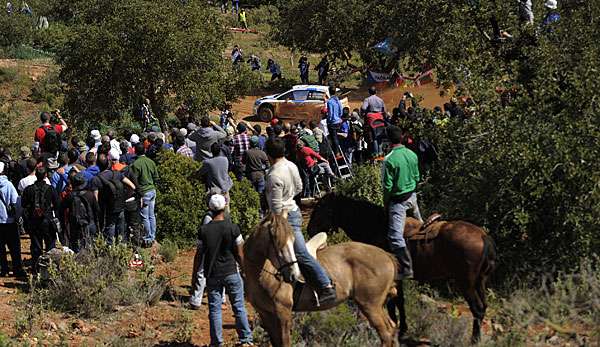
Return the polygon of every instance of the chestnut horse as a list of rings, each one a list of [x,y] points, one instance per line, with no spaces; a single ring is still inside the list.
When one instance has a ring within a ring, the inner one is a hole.
[[[336,288],[337,298],[333,304],[317,306],[311,290],[305,291],[294,303],[292,283],[298,277],[299,271],[293,250],[294,236],[291,227],[282,216],[268,215],[244,244],[244,260],[245,284],[247,297],[259,315],[263,326],[268,333],[273,346],[291,346],[292,307],[297,311],[313,311],[330,309],[349,299],[353,299],[380,337],[383,346],[393,346],[395,342],[395,325],[383,308],[389,297],[396,295],[395,273],[399,269],[395,258],[381,249],[370,245],[353,242],[346,243],[324,248],[318,252],[318,259],[332,278]]]
[[[495,267],[496,252],[492,238],[480,227],[464,221],[443,221],[432,224],[431,228],[435,228],[438,233],[437,237],[427,240],[407,241],[413,261],[414,278],[418,281],[428,281],[454,278],[469,306],[473,319],[472,343],[479,341],[481,325],[486,311],[485,284]],[[330,193],[321,199],[313,210],[308,227],[308,234],[312,236],[320,232],[329,232],[340,228],[354,241],[367,243],[389,251],[387,235],[388,228],[387,217],[383,208],[374,204],[349,198],[335,193]],[[388,310],[393,320],[397,322],[396,307],[400,314],[400,337],[407,331],[403,294],[388,303]],[[420,221],[409,217],[406,222],[405,233],[415,228],[420,229],[422,225]],[[397,287],[401,295],[401,283]]]

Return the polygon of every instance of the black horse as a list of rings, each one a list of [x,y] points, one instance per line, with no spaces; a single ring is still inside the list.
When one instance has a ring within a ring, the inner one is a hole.
[[[418,281],[428,281],[446,279],[455,279],[474,317],[473,324],[472,343],[479,341],[481,325],[486,312],[485,283],[495,268],[496,252],[492,238],[480,227],[464,221],[442,221],[432,225],[438,236],[429,240],[407,241],[413,260],[414,278]],[[387,236],[387,217],[383,208],[374,204],[349,198],[335,193],[330,193],[321,199],[313,210],[308,227],[308,235],[313,236],[320,232],[330,232],[339,228],[343,229],[347,236],[354,241],[370,244],[389,251]],[[401,280],[398,284],[399,295],[387,304],[391,319],[398,323],[396,308],[400,313],[399,334],[403,337],[407,329]],[[406,220],[405,233],[421,229],[423,223],[410,217]]]

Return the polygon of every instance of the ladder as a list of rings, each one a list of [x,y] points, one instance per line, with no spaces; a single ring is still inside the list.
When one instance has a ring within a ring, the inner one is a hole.
[[[339,156],[335,156],[335,151],[331,150],[331,146],[329,143],[329,147],[334,157],[334,161],[337,173],[338,176],[342,179],[347,179],[352,177],[353,175],[351,168],[340,146],[338,144],[337,149],[338,153],[340,153]]]

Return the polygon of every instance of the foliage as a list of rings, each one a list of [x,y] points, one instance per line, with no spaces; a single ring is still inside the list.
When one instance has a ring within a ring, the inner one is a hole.
[[[58,77],[58,71],[52,70],[36,81],[32,88],[30,97],[32,101],[37,103],[46,102],[50,108],[61,108],[62,87]]]
[[[383,206],[383,193],[381,183],[381,169],[379,165],[372,165],[368,164],[359,166],[357,165],[353,166],[353,177],[337,184],[336,191],[343,195],[359,200],[364,200]]]
[[[9,83],[13,81],[17,78],[18,72],[16,68],[5,67],[1,67],[3,68],[0,68],[0,84],[7,83]]]
[[[50,277],[47,287],[35,286],[31,295],[39,299],[39,303],[50,309],[76,314],[83,317],[97,317],[104,313],[110,312],[118,305],[130,305],[138,303],[148,303],[157,287],[161,287],[161,281],[155,277],[152,267],[145,258],[145,267],[137,272],[130,271],[128,265],[134,251],[126,245],[122,243],[110,246],[101,239],[97,239],[93,245],[76,255],[63,255],[59,264],[53,263],[49,269]]]
[[[68,41],[73,33],[72,28],[64,23],[58,22],[53,22],[47,29],[35,31],[33,37],[33,43],[35,47],[41,50],[53,53],[59,52]]]
[[[254,189],[250,181],[244,178],[242,181],[234,181],[234,184],[230,192],[230,204],[231,218],[234,223],[238,224],[244,237],[251,233],[260,221],[260,217],[259,213],[260,207],[260,198],[258,194]]]
[[[22,133],[22,125],[18,121],[18,115],[13,112],[4,112],[0,111],[0,146],[2,146],[11,149],[12,153],[16,153],[19,147],[26,144],[23,138]]]
[[[193,114],[201,114],[222,105],[227,100],[232,100],[247,91],[252,82],[245,70],[233,71],[230,62],[221,56],[230,37],[219,16],[203,4],[196,2],[169,2],[153,0],[131,0],[123,1],[111,0],[91,4],[81,13],[74,14],[74,21],[83,23],[74,25],[74,32],[58,55],[58,62],[62,65],[61,78],[68,86],[65,103],[66,107],[74,116],[113,119],[121,112],[128,111],[139,105],[142,98],[148,98],[155,114],[164,121],[167,113],[173,111],[182,104],[186,104]],[[91,21],[82,21],[87,17]]]
[[[20,13],[14,13],[11,15],[7,15],[4,12],[0,17],[0,31],[2,34],[0,37],[0,47],[18,46],[22,44],[27,44],[30,42],[33,32],[31,17],[25,15]]]
[[[156,213],[158,226],[158,236],[182,243],[189,243],[196,240],[198,231],[206,211],[206,197],[204,185],[195,177],[195,173],[200,169],[200,164],[192,159],[179,155],[170,151],[164,151],[160,154],[158,167],[160,179],[158,184],[157,205]]]
[[[161,242],[159,250],[159,254],[161,255],[164,261],[168,263],[174,261],[178,253],[179,249],[177,243],[168,239],[166,239]]]

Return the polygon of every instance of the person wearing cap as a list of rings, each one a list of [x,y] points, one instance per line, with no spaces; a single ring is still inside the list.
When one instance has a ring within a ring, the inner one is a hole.
[[[228,293],[234,314],[239,339],[242,346],[252,346],[252,332],[250,328],[245,307],[244,294],[244,285],[236,264],[242,265],[244,260],[243,249],[243,240],[239,226],[235,225],[225,216],[226,200],[221,194],[214,194],[209,201],[209,208],[213,213],[213,218],[211,222],[200,227],[199,234],[199,242],[201,246],[201,253],[204,260],[203,265],[208,295],[211,346],[219,346],[223,345],[222,328],[222,302],[223,288]]]
[[[547,32],[551,32],[552,30],[550,27],[552,24],[558,22],[560,19],[560,15],[557,10],[558,6],[557,0],[547,0],[544,5],[547,11],[547,12],[540,26],[541,29]]]
[[[267,140],[266,150],[271,166],[266,177],[266,199],[270,212],[277,215],[287,215],[287,219],[293,230],[295,238],[294,249],[301,272],[309,285],[317,291],[320,304],[327,305],[335,301],[337,295],[329,277],[321,265],[308,252],[302,232],[302,214],[294,199],[298,195],[302,193],[303,189],[302,181],[297,166],[285,158],[285,143],[280,139]]]
[[[49,150],[46,146],[45,136],[48,132],[52,130],[59,135],[68,129],[68,126],[60,114],[60,110],[56,110],[55,114],[60,123],[55,125],[50,123],[51,119],[51,115],[47,112],[42,112],[40,116],[41,126],[36,129],[34,136],[34,140],[39,143],[41,153],[42,152],[46,152]],[[54,149],[58,151],[58,148]]]
[[[196,143],[196,151],[194,159],[200,161],[211,158],[212,156],[211,148],[213,144],[226,138],[227,134],[225,130],[209,119],[207,115],[201,119],[201,127],[189,135],[189,139]]]
[[[85,165],[85,159],[89,150],[89,149],[85,142],[84,141],[81,141],[77,142],[77,148],[76,148],[79,154],[78,157],[77,163],[81,165]]]
[[[17,190],[5,174],[6,166],[5,162],[0,162],[0,277],[8,276],[9,270],[6,251],[7,246],[11,255],[13,275],[16,277],[26,277],[23,267],[21,255],[21,248],[19,231],[17,226],[17,222],[20,214],[20,205]]]
[[[90,148],[90,151],[97,151],[98,147],[102,144],[102,137],[99,130],[95,129],[94,129],[90,131],[90,136],[94,143],[93,147]]]
[[[156,187],[159,177],[158,171],[155,163],[145,155],[144,145],[138,142],[135,147],[137,158],[129,167],[129,171],[137,183],[136,188],[138,195],[142,197],[142,208],[140,212],[146,233],[143,238],[145,245],[149,247],[155,242],[156,234],[156,220],[155,211]]]
[[[377,95],[377,90],[373,85],[368,89],[369,97],[365,98],[362,105],[361,109],[364,114],[373,113],[382,113],[386,111],[385,104],[383,100]]]
[[[245,124],[239,123],[237,126],[237,134],[233,138],[233,150],[234,172],[239,181],[241,180],[244,174],[245,168],[243,162],[244,153],[250,148],[250,138],[247,133],[247,128]]]
[[[111,170],[118,172],[120,172],[128,166],[125,164],[120,162],[121,155],[120,155],[118,151],[113,148],[111,148],[108,155],[108,159],[110,162],[110,166]],[[122,155],[127,155],[127,153],[126,153]]]
[[[82,173],[73,170],[69,174],[69,181],[72,191],[65,199],[61,207],[61,215],[65,215],[65,232],[68,245],[70,249],[77,253],[89,243],[93,242],[99,227],[99,223],[100,207],[92,191],[86,188],[88,183]],[[75,207],[78,199],[80,199],[82,204]],[[84,208],[80,212],[78,208]]]
[[[196,151],[196,143],[188,138],[189,131],[185,128],[181,128],[180,130],[179,128],[179,134],[181,134],[184,138],[185,145],[191,150],[194,155],[195,155]]]
[[[245,166],[245,176],[252,184],[257,192],[262,196],[265,189],[265,173],[269,166],[269,162],[266,153],[259,148],[259,136],[252,136],[250,139],[250,148],[244,154],[243,162]]]

